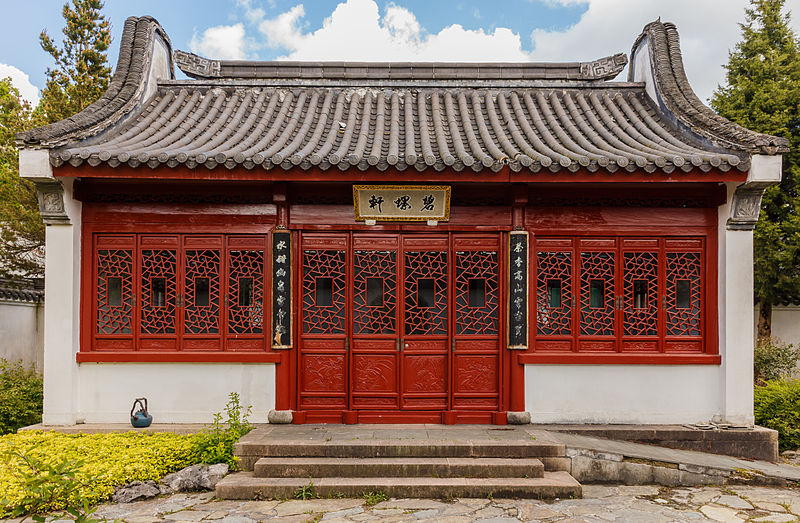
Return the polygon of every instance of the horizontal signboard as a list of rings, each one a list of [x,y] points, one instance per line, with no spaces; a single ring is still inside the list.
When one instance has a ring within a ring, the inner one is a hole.
[[[397,185],[353,185],[355,220],[360,221],[370,220],[381,221],[449,221],[451,187],[447,186]]]

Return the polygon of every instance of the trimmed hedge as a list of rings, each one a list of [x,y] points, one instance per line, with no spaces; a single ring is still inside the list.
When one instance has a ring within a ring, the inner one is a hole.
[[[779,434],[779,444],[780,450],[792,450],[800,448],[800,380],[785,379],[766,382],[763,386],[756,386],[754,390],[754,407],[755,421],[758,425],[777,430]]]
[[[22,427],[42,422],[43,384],[42,377],[32,369],[24,366],[21,361],[11,362],[0,358],[0,435],[11,433]]]

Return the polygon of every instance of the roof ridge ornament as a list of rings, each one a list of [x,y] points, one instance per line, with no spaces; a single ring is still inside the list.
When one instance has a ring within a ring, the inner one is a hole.
[[[221,61],[209,59],[202,57],[193,53],[177,50],[173,52],[174,61],[178,68],[190,77],[211,78],[220,77],[221,65]]]
[[[611,56],[602,58],[589,62],[582,62],[580,69],[582,77],[588,80],[610,80],[617,76],[624,68],[628,64],[628,59],[626,53],[618,53]]]

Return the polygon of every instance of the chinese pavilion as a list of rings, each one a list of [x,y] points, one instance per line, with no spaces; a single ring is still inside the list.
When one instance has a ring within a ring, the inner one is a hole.
[[[684,72],[676,27],[659,21],[647,25],[626,54],[576,63],[345,63],[217,61],[172,49],[166,33],[153,17],[126,20],[116,71],[106,93],[86,110],[66,120],[18,135],[21,176],[35,182],[46,225],[45,424],[124,421],[133,398],[146,395],[158,422],[206,422],[235,390],[261,420],[347,423],[370,422],[490,423],[525,422],[692,423],[713,420],[752,425],[753,294],[752,233],[764,188],[779,181],[786,140],[749,131],[716,115],[695,97]],[[628,64],[628,81],[612,81]],[[176,79],[175,65],[190,78]]]

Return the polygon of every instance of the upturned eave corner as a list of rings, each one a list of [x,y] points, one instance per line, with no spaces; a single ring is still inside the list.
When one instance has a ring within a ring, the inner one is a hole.
[[[149,16],[127,18],[121,39],[119,57],[116,68],[108,87],[99,99],[78,113],[58,122],[19,133],[14,137],[18,148],[36,148],[53,149],[95,136],[123,120],[137,109],[145,99],[153,93],[159,80],[174,79],[174,69],[171,43],[168,36],[157,20]]]
[[[735,190],[732,198],[730,216],[725,224],[728,230],[754,230],[759,217],[762,197],[768,187],[780,183],[782,176],[782,155],[776,155],[754,155],[751,161],[751,167],[746,181],[738,186]]]
[[[742,158],[741,168],[747,168],[747,157],[755,155],[775,155],[789,152],[788,139],[751,131],[717,114],[700,100],[691,87],[685,71],[681,52],[679,35],[675,24],[658,19],[646,25],[634,42],[631,52],[631,64],[628,74],[629,82],[645,82],[647,93],[662,110],[670,115],[685,134],[694,136],[697,141],[710,148],[736,151]]]

